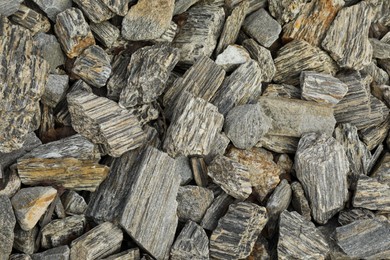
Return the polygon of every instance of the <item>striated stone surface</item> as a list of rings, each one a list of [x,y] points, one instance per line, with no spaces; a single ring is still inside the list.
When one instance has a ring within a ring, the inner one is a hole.
[[[256,147],[263,147],[271,151],[278,153],[287,153],[294,154],[297,149],[299,138],[297,137],[281,136],[269,134],[266,134],[266,135],[262,137],[258,144],[256,144]]]
[[[228,45],[226,49],[221,53],[217,56],[215,63],[220,66],[225,70],[229,72],[234,70],[240,65],[250,61],[251,59],[249,53],[242,47],[238,45]]]
[[[381,41],[377,39],[373,38],[370,38],[369,41],[372,46],[373,50],[373,58],[382,59],[390,59],[390,44],[385,42],[381,40]]]
[[[137,248],[133,248],[110,256],[106,258],[103,259],[105,260],[140,260],[140,250]]]
[[[202,219],[206,211],[213,201],[214,197],[213,192],[206,188],[195,186],[184,186],[179,188],[176,200],[177,200],[178,204],[177,213],[180,221],[185,222],[189,220],[199,223]]]
[[[0,195],[0,208],[1,212],[0,217],[0,244],[2,245],[0,248],[0,259],[8,259],[12,251],[14,240],[14,229],[16,222],[14,213],[10,199],[4,195]]]
[[[65,62],[65,56],[57,39],[54,35],[47,34],[43,33],[39,33],[34,36],[33,41],[34,39],[34,44],[40,51],[41,56],[49,63],[51,73],[55,73],[57,67],[62,66]]]
[[[31,257],[27,254],[12,254],[11,256],[10,254],[9,260],[31,260]]]
[[[40,9],[46,13],[49,18],[50,19],[55,22],[57,14],[58,14],[67,9],[72,7],[72,0],[55,0],[57,1],[49,0],[33,0],[39,7]]]
[[[188,10],[190,7],[200,1],[198,0],[175,0],[174,9],[173,15],[174,14],[175,15],[180,14]]]
[[[189,158],[185,156],[181,156],[175,159],[178,168],[177,170],[181,178],[180,186],[181,185],[185,185],[192,181],[194,177],[192,171]]]
[[[302,40],[293,40],[293,41],[283,46],[278,52],[276,59],[274,60],[276,69],[276,73],[273,80],[278,83],[284,83],[294,85],[298,85],[300,73],[303,71],[311,71],[333,75],[337,72],[338,69],[336,64],[328,54],[320,49],[311,45],[307,42]]]
[[[15,165],[13,165],[6,169],[3,176],[2,175],[2,179],[0,187],[0,196],[4,195],[10,198],[20,189],[21,185],[21,181],[17,173],[17,170]]]
[[[7,17],[17,12],[20,6],[20,4],[24,1],[22,0],[13,0],[9,1],[3,0],[1,1],[0,2],[0,15]]]
[[[295,210],[306,220],[310,221],[311,219],[311,209],[309,205],[309,203],[305,195],[302,185],[297,181],[296,181],[291,184],[292,194],[292,205]]]
[[[120,30],[109,22],[110,21],[106,21],[99,23],[95,23],[91,22],[90,25],[91,30],[94,34],[97,40],[101,43],[106,47],[110,47],[115,43],[118,38],[120,34]]]
[[[136,5],[132,6],[127,14],[124,18],[122,24],[122,36],[127,40],[135,41],[155,39],[159,37],[169,28],[173,13],[174,7],[174,0],[158,0],[152,1],[144,0],[140,0]]]
[[[357,181],[356,190],[353,200],[353,207],[360,207],[372,210],[379,210],[390,211],[390,186],[389,182],[381,181],[374,177],[373,178],[361,175]]]
[[[133,3],[135,1],[131,0],[102,0],[103,3],[113,12],[119,16],[124,16],[128,13],[128,9],[129,3]]]
[[[46,84],[44,93],[41,102],[48,106],[54,108],[65,96],[69,86],[69,76],[65,75],[61,75],[51,74],[49,76]]]
[[[233,203],[235,200],[234,198],[224,192],[223,192],[216,198],[215,198],[213,202],[207,210],[202,220],[201,225],[204,229],[213,231],[217,226],[219,219],[223,216],[224,216],[228,209],[229,205]]]
[[[371,219],[375,218],[375,214],[371,211],[366,209],[358,208],[354,208],[349,210],[344,210],[339,213],[338,221],[342,226],[347,225],[355,221],[360,220],[367,219]]]
[[[308,1],[309,0],[290,0],[282,1],[274,0],[270,0],[269,3],[269,10],[272,16],[282,25],[294,19],[300,12]]]
[[[308,221],[296,212],[289,212],[286,210],[280,215],[279,238],[277,248],[278,259],[303,259],[309,257],[315,259],[325,259],[329,250],[329,247],[325,239],[312,222]]]
[[[115,13],[110,10],[104,3],[102,0],[73,0],[89,19],[90,20],[95,23],[99,23],[108,20],[114,16],[115,16]]]
[[[40,253],[38,253],[31,255],[31,259],[34,260],[49,260],[53,259],[60,260],[69,260],[70,251],[68,246],[61,246],[59,247],[53,248]]]
[[[292,85],[284,84],[269,84],[262,94],[262,96],[269,97],[277,97],[284,98],[297,99],[301,99],[301,89]]]
[[[158,38],[151,40],[154,43],[172,43],[177,34],[179,30],[178,26],[175,22],[171,21],[169,28]]]
[[[244,199],[248,198],[252,191],[250,179],[250,174],[247,167],[231,159],[224,156],[217,156],[213,161],[208,168],[209,172],[209,176],[213,179],[213,182],[221,186],[222,189],[228,194],[238,199]]]
[[[130,62],[131,56],[123,53],[120,54],[114,57],[112,64],[112,72],[110,77],[107,83],[107,97],[115,101],[119,101],[120,94],[121,92],[127,85],[129,71],[128,70],[128,66]]]
[[[36,187],[24,188],[19,191],[12,197],[11,201],[15,214],[16,218],[22,229],[26,231],[30,230],[34,227],[41,217],[45,212],[50,204],[54,199],[57,194],[57,190],[51,187],[40,187]]]
[[[358,70],[371,63],[372,57],[373,49],[368,39],[368,33],[372,18],[372,13],[366,2],[363,2],[340,10],[326,34],[326,36],[322,42],[322,47],[329,52],[332,57],[340,67]]]
[[[17,250],[26,254],[32,254],[36,252],[39,248],[39,246],[36,242],[37,237],[39,230],[40,229],[36,226],[32,229],[28,231],[23,230],[19,225],[16,225],[14,232],[15,237],[14,238],[13,244],[13,248]]]
[[[220,133],[222,134],[217,134],[214,139],[212,144],[211,151],[206,155],[204,159],[207,164],[210,164],[211,162],[216,156],[224,154],[230,142],[230,141],[224,133]]]
[[[34,35],[40,32],[45,32],[49,31],[51,26],[49,21],[46,17],[32,9],[24,5],[20,5],[20,6],[17,12],[11,16],[11,20],[16,23],[31,31],[31,34]]]
[[[85,212],[87,208],[87,203],[86,203],[84,198],[76,192],[72,190],[66,192],[61,196],[61,200],[64,208],[65,213],[69,215],[83,215]]]
[[[349,171],[349,163],[343,147],[333,137],[329,137],[323,134],[321,135],[313,133],[303,135],[299,142],[298,149],[295,158],[295,164],[296,176],[301,183],[309,200],[312,212],[312,216],[315,221],[319,223],[324,224],[334,215],[343,208],[348,196],[348,192],[347,175]]]
[[[390,153],[388,152],[386,152],[378,163],[378,167],[372,172],[371,177],[376,177],[378,181],[382,181],[381,182],[390,184],[390,171],[388,171],[388,170],[390,166]]]
[[[210,257],[214,259],[241,259],[249,256],[255,243],[257,238],[268,220],[266,209],[255,204],[246,202],[241,202],[236,204],[232,204],[229,208],[225,216],[221,218],[216,229],[213,232],[210,238]]]

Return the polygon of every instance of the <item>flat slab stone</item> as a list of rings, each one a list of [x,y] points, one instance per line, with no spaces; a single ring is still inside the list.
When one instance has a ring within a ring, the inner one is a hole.
[[[389,182],[383,181],[378,178],[361,175],[357,182],[356,189],[353,200],[353,207],[359,207],[364,208],[372,210],[379,210],[390,211],[390,186]]]

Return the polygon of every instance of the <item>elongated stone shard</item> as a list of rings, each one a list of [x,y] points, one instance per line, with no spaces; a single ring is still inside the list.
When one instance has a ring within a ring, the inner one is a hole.
[[[378,163],[378,167],[372,172],[371,177],[375,177],[379,181],[390,184],[390,172],[388,171],[390,164],[390,153],[388,152],[386,152]]]
[[[285,84],[269,84],[262,94],[262,96],[271,97],[277,97],[295,99],[301,99],[301,89],[297,87],[291,85]]]
[[[338,13],[332,24],[327,32],[325,37],[322,43],[322,47],[329,52],[332,57],[340,67],[358,70],[371,63],[372,57],[373,49],[368,39],[369,28],[372,20],[372,13],[371,9],[366,2],[361,2],[361,3],[341,9]]]
[[[224,133],[220,133],[222,134],[217,134],[215,138],[214,139],[212,147],[210,152],[205,156],[204,161],[208,164],[212,163],[211,162],[216,156],[224,154],[230,142],[230,141]]]
[[[46,32],[50,30],[51,26],[49,20],[44,16],[32,9],[24,5],[20,5],[20,6],[17,12],[11,16],[11,20],[16,23],[30,30],[32,35],[34,35],[40,32]]]
[[[31,259],[30,255],[26,254],[12,254],[11,256],[10,254],[9,260],[31,260]]]
[[[267,3],[267,1],[265,0],[247,0],[247,1],[249,4],[248,11],[247,9],[247,14],[250,14],[259,9],[262,8],[266,7]],[[226,0],[224,4],[230,10],[239,5],[244,0]]]
[[[14,213],[10,199],[4,195],[0,195],[0,208],[2,213],[0,215],[0,244],[2,245],[0,248],[0,258],[4,259],[8,259],[12,251],[14,240],[14,229],[16,222]]]
[[[252,203],[245,202],[241,202],[236,204],[232,204],[229,208],[225,216],[221,218],[216,229],[213,232],[210,238],[210,257],[216,259],[241,259],[249,256],[255,243],[257,238],[267,222],[268,218],[265,208]]]
[[[328,54],[317,47],[311,45],[307,42],[302,40],[294,40],[283,46],[278,52],[276,59],[274,60],[276,69],[276,73],[273,80],[278,83],[284,83],[298,86],[300,73],[303,71],[313,71],[333,75],[337,72],[338,68],[336,64]]]
[[[123,89],[127,86],[127,82],[129,77],[129,73],[128,69],[127,69],[131,59],[131,55],[122,54],[118,54],[113,60],[112,65],[111,63],[112,68],[112,72],[110,77],[107,83],[107,97],[115,101],[119,101],[120,94]]]
[[[347,201],[348,195],[347,175],[349,171],[349,163],[343,147],[333,137],[329,137],[323,134],[308,133],[303,135],[299,142],[298,149],[295,158],[295,167],[297,178],[301,183],[309,200],[312,212],[312,216],[315,221],[319,223],[324,224],[333,216],[344,207],[344,203]]]
[[[17,173],[16,167],[17,166],[13,165],[7,169],[4,173],[1,186],[0,187],[0,195],[4,195],[10,198],[18,191],[20,190],[21,185],[21,181]]]
[[[379,210],[390,211],[390,187],[389,182],[383,181],[379,181],[378,178],[361,175],[357,181],[356,190],[353,200],[353,207],[360,207],[372,210]]]
[[[325,239],[313,223],[305,219],[295,211],[291,212],[284,210],[280,216],[279,233],[279,238],[277,248],[278,259],[300,259],[308,257],[312,257],[316,259],[325,259],[329,250],[329,247]]]
[[[70,250],[68,246],[61,246],[59,247],[53,248],[40,253],[38,253],[31,255],[31,259],[34,260],[48,260],[52,259],[61,260],[69,260]]]
[[[120,30],[108,21],[103,21],[105,22],[97,23],[90,23],[90,27],[96,38],[96,39],[106,47],[110,47],[113,45],[120,35]]]
[[[122,108],[115,102],[106,98],[99,97],[91,93],[80,91],[76,91],[68,94],[67,99],[72,120],[72,125],[74,129],[95,143],[102,144],[105,152],[114,157],[118,157],[127,151],[140,147],[146,136],[141,127],[137,118],[126,110]]]
[[[95,40],[93,36],[89,26],[85,19],[80,9],[74,8],[69,8],[62,12],[57,15],[56,22],[54,26],[54,30],[61,45],[65,53],[69,58],[73,58],[79,56],[83,50],[90,46],[95,44]]]
[[[266,134],[261,139],[257,145],[256,143],[256,147],[262,147],[274,152],[279,153],[286,153],[293,154],[296,152],[299,140],[299,138],[297,137],[282,136],[278,135]]]
[[[103,258],[110,255],[120,249],[123,238],[123,234],[121,229],[113,224],[109,222],[105,222],[88,231],[88,232],[78,238],[72,241],[71,245],[70,260],[80,259],[81,256],[84,259],[92,259]]]
[[[305,6],[305,4],[309,1],[307,0],[290,0],[282,1],[274,0],[270,0],[269,3],[269,10],[271,15],[282,25],[289,22],[289,21],[294,20],[296,16],[300,14],[300,12]]]
[[[305,195],[302,185],[297,181],[296,181],[291,184],[292,194],[292,205],[295,210],[296,211],[306,220],[310,221],[311,219],[311,209],[309,205],[309,203]]]
[[[201,225],[204,229],[213,231],[217,226],[218,224],[219,219],[223,216],[224,216],[228,209],[229,205],[233,203],[235,199],[229,195],[224,192],[221,194],[216,198],[215,198],[213,202],[207,210],[202,220]]]
[[[72,7],[72,0],[60,0],[56,1],[50,0],[33,0],[39,7],[40,9],[46,13],[49,18],[50,19],[55,22],[57,14],[61,13],[67,9]]]
[[[176,213],[178,205],[176,199],[180,183],[180,177],[176,170],[175,161],[166,154],[154,148],[149,146],[144,152],[141,158],[133,170],[130,183],[129,193],[124,201],[124,208],[120,218],[120,224],[133,239],[139,245],[155,258],[160,259],[169,259],[169,251],[173,242],[178,221]]]
[[[3,16],[7,17],[17,12],[23,0],[13,0],[9,1],[3,0],[0,3],[0,14]]]
[[[147,0],[140,0],[136,5],[132,6],[127,14],[124,18],[122,24],[122,36],[127,40],[135,41],[146,40],[150,40],[155,39],[159,37],[169,28],[171,19],[172,19],[174,7],[174,0],[158,0],[151,2]]]
[[[182,230],[172,246],[170,254],[170,259],[174,260],[189,259],[194,259],[205,260],[209,259],[209,240],[206,233],[203,228],[198,225],[192,221],[188,221]]]
[[[180,63],[187,65],[192,65],[203,56],[210,57],[212,54],[217,44],[217,40],[222,29],[225,16],[223,8],[211,5],[197,5],[188,10],[187,14],[188,16],[186,22],[178,34],[173,42],[173,47],[180,49],[181,54]]]
[[[382,59],[390,59],[390,44],[385,42],[381,40],[381,41],[377,39],[373,38],[370,38],[369,41],[372,46],[373,50],[373,58]]]
[[[179,188],[176,200],[177,200],[178,204],[177,214],[180,221],[185,222],[189,220],[199,223],[202,219],[207,209],[213,201],[214,197],[212,191],[206,188],[195,186],[191,186],[190,185],[179,187]]]

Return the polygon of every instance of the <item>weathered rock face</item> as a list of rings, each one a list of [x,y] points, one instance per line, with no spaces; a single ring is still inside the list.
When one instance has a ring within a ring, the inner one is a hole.
[[[2,213],[0,215],[0,244],[2,245],[0,248],[0,259],[8,259],[9,255],[11,254],[14,241],[14,229],[16,222],[15,216],[13,211],[11,202],[8,197],[4,195],[0,195],[0,208]]]
[[[353,207],[359,207],[364,208],[372,210],[379,210],[390,211],[390,187],[389,182],[383,181],[378,180],[378,178],[373,178],[361,175],[357,181],[356,190],[353,200]]]
[[[306,0],[290,0],[282,1],[274,0],[270,0],[269,3],[269,10],[272,16],[282,25],[289,22],[289,21],[294,19],[300,12],[308,1]]]
[[[41,10],[45,12],[50,19],[55,22],[57,14],[62,13],[60,12],[64,11],[72,6],[72,0],[60,0],[56,1],[50,0],[33,0],[40,8]]]

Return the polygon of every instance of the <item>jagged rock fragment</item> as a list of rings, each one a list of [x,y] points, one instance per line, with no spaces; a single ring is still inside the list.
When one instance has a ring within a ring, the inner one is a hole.
[[[103,0],[73,0],[89,19],[90,20],[95,23],[99,23],[108,20],[114,16],[115,16],[115,13],[110,10],[103,2]]]
[[[339,213],[338,221],[342,226],[347,225],[355,221],[360,220],[367,219],[371,219],[375,218],[375,214],[371,211],[366,209],[360,208],[355,208],[348,210],[344,210]]]
[[[178,32],[178,26],[175,22],[171,21],[169,28],[158,38],[157,38],[151,41],[154,43],[172,43]]]
[[[213,232],[210,238],[210,257],[214,259],[241,259],[249,256],[255,243],[257,238],[268,220],[266,209],[255,204],[246,202],[241,202],[236,204],[232,204],[229,208],[225,216],[221,218],[216,229]]]
[[[123,89],[127,86],[127,83],[129,76],[128,66],[130,62],[131,56],[123,54],[124,55],[120,54],[115,57],[113,62],[112,63],[112,72],[110,77],[107,83],[107,97],[115,101],[119,101],[120,94]]]
[[[181,156],[177,158],[176,159],[176,163],[178,168],[177,170],[180,175],[181,179],[180,185],[184,185],[188,184],[192,179],[193,181],[193,175],[191,167],[189,158],[185,156]]]
[[[322,42],[322,47],[329,52],[331,56],[337,63],[340,67],[358,70],[371,63],[372,57],[373,49],[368,39],[369,28],[372,20],[372,12],[367,3],[363,1],[363,2],[340,10],[326,34],[325,38]]]
[[[84,214],[88,206],[84,198],[76,192],[72,190],[70,190],[62,195],[61,198],[65,213],[69,215],[80,215]]]
[[[205,157],[204,160],[207,164],[210,164],[213,159],[219,155],[223,155],[225,152],[230,142],[230,141],[224,133],[220,133],[222,134],[217,134],[214,139],[211,150]]]
[[[311,45],[307,42],[302,40],[293,40],[293,41],[283,46],[278,52],[276,59],[274,60],[276,69],[276,73],[273,80],[278,83],[284,83],[298,86],[300,73],[303,71],[311,71],[333,75],[337,72],[338,68],[336,64],[328,54],[317,47]]]
[[[90,27],[96,38],[96,39],[106,47],[111,47],[115,42],[118,38],[120,34],[120,30],[109,22],[107,21],[103,21],[105,22],[97,23],[90,23]]]
[[[24,5],[21,5],[16,13],[12,15],[11,20],[16,23],[30,30],[32,35],[34,35],[40,32],[46,32],[50,30],[51,26],[50,22],[49,22],[48,18],[47,18],[34,10]]]
[[[215,198],[213,202],[207,210],[202,220],[201,225],[204,229],[213,231],[217,226],[219,219],[223,216],[224,216],[228,209],[229,205],[233,203],[235,199],[229,195],[224,192],[221,194],[216,198]]]
[[[17,12],[23,0],[1,0],[0,3],[0,15],[7,17]]]
[[[137,248],[133,248],[119,253],[117,254],[112,255],[106,258],[103,259],[106,260],[140,260],[140,250]]]
[[[250,61],[251,59],[249,53],[242,47],[238,45],[228,45],[226,49],[221,53],[217,56],[215,63],[220,66],[229,72],[234,70],[240,65]]]
[[[388,170],[390,166],[390,153],[388,152],[386,152],[383,156],[381,160],[378,162],[378,166],[371,175],[371,177],[376,177],[378,180],[379,181],[390,184],[390,171]]]
[[[49,0],[33,0],[39,7],[40,9],[46,13],[50,20],[51,19],[54,23],[56,20],[56,15],[67,9],[72,7],[72,0],[55,0],[57,1]]]
[[[10,254],[9,260],[31,260],[31,257],[27,254],[12,254],[11,256]]]
[[[286,210],[280,215],[279,234],[279,238],[277,248],[278,259],[300,259],[310,257],[317,259],[325,259],[329,250],[328,244],[323,236],[313,223],[305,219],[296,212],[289,212]]]
[[[184,186],[179,188],[176,200],[177,200],[178,204],[177,213],[180,221],[185,222],[189,220],[199,223],[202,219],[206,211],[211,204],[214,198],[213,192],[206,188],[195,186]]]
[[[3,176],[1,177],[3,178],[0,185],[0,196],[4,195],[10,198],[20,189],[21,185],[21,181],[17,173],[17,170],[15,165],[13,165],[6,169]]]
[[[324,134],[307,133],[303,135],[300,139],[297,152],[295,156],[295,164],[296,176],[301,183],[309,200],[312,212],[312,216],[315,221],[319,223],[324,224],[334,215],[343,208],[348,196],[348,192],[347,175],[349,171],[349,163],[343,147],[333,137],[329,137]]]
[[[37,186],[37,187],[24,188],[19,191],[12,197],[11,201],[15,214],[17,220],[21,228],[26,231],[30,230],[34,227],[41,217],[45,212],[50,204],[54,199],[57,194],[57,190],[51,187],[41,187]]]
[[[170,255],[170,259],[175,260],[190,259],[209,260],[209,240],[206,233],[203,228],[198,225],[192,221],[188,221],[176,239],[171,249]]]
[[[269,3],[269,9],[272,16],[282,25],[294,19],[300,12],[308,1],[309,0],[292,0],[282,1],[274,0],[270,0]]]
[[[374,38],[370,38],[369,40],[371,45],[372,45],[373,51],[373,58],[382,59],[390,59],[390,44],[387,43]]]
[[[72,125],[74,129],[94,142],[103,145],[104,150],[110,155],[114,157],[118,157],[127,151],[134,149],[141,146],[146,137],[140,126],[138,119],[133,115],[113,101],[103,97],[99,97],[91,93],[80,91],[76,91],[68,94],[67,99],[72,120]]]
[[[60,260],[69,260],[70,258],[70,250],[68,246],[62,246],[54,248],[53,248],[40,253],[38,253],[31,255],[31,259],[34,260],[49,260],[53,259]]]
[[[272,97],[290,98],[295,99],[301,99],[301,89],[297,87],[291,85],[285,84],[269,84],[261,96]]]
[[[133,0],[102,0],[102,1],[111,11],[120,16],[124,16],[127,14],[128,10],[129,3],[131,3],[136,2]]]
[[[39,246],[36,242],[37,237],[39,230],[40,229],[36,226],[32,229],[27,231],[23,230],[19,225],[16,225],[14,232],[14,239],[13,248],[17,250],[26,254],[32,254],[36,252],[39,248]]]
[[[171,20],[173,15],[174,5],[174,0],[156,0],[152,2],[147,0],[139,0],[136,5],[132,6],[127,14],[124,18],[122,24],[122,36],[127,40],[135,41],[146,40],[150,40],[155,39],[159,37],[169,28]]]
[[[190,160],[192,170],[194,177],[195,182],[198,186],[202,187],[206,187],[209,181],[208,178],[208,170],[205,161],[202,157],[200,157],[194,156],[196,157],[191,157]]]
[[[295,210],[296,211],[306,220],[310,221],[311,219],[311,209],[309,205],[309,203],[305,195],[302,185],[297,181],[296,181],[291,184],[292,194],[292,205]]]
[[[200,1],[198,0],[175,0],[174,9],[173,15],[175,15],[183,13],[189,9],[190,7]]]
[[[247,14],[250,14],[259,9],[262,8],[266,7],[267,3],[267,0],[247,0],[247,1],[249,4],[247,12]],[[224,3],[227,8],[231,10],[239,5],[244,0],[226,0],[225,3]]]
[[[73,58],[78,56],[88,47],[95,44],[95,40],[93,36],[89,26],[84,17],[82,12],[76,8],[69,8],[62,12],[57,15],[56,19],[56,23],[54,26],[54,30],[63,49],[65,53],[69,58]]]
[[[390,211],[390,186],[388,182],[384,181],[380,181],[374,177],[369,177],[361,175],[357,181],[356,190],[353,200],[353,207],[360,207],[372,210],[379,210]]]
[[[34,36],[34,44],[39,50],[41,55],[49,64],[50,68],[50,72],[53,73],[57,70],[55,69],[65,63],[65,56],[57,39],[54,35],[42,33],[39,33]]]
[[[14,240],[14,229],[16,222],[15,216],[12,207],[10,199],[4,195],[0,195],[0,208],[1,212],[0,217],[0,244],[2,245],[0,248],[0,258],[4,259],[8,259],[12,251]]]
[[[44,93],[42,97],[42,103],[43,103],[48,106],[54,108],[65,96],[69,86],[69,77],[66,75],[62,75],[50,74],[49,76],[46,84]]]
[[[256,147],[263,147],[271,151],[278,153],[287,153],[294,154],[297,149],[299,138],[297,137],[281,136],[269,134],[265,134],[261,139],[257,145],[256,143]]]

